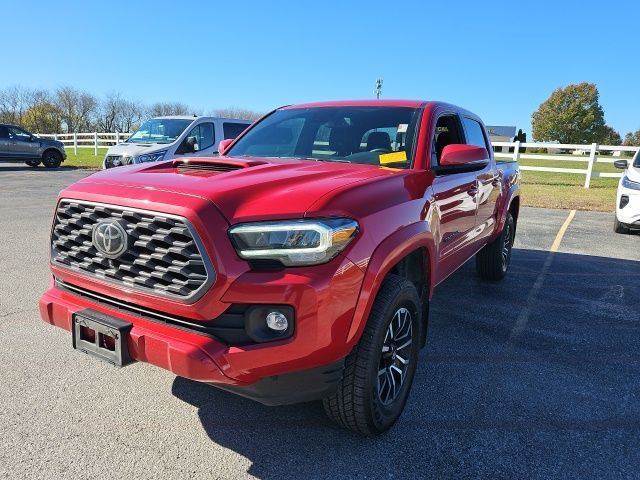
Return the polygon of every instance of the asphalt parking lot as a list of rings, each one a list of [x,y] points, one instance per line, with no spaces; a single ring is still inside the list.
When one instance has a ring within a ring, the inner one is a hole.
[[[72,350],[70,334],[40,321],[36,301],[48,284],[48,233],[56,195],[63,187],[88,173],[80,170],[36,171],[16,165],[0,165],[0,478],[10,478],[390,478],[639,478],[640,468],[640,235],[624,236],[612,233],[613,214],[576,212],[558,246],[558,232],[569,216],[569,211],[524,208],[521,212],[511,271],[503,283],[480,282],[471,262],[440,286],[433,299],[428,339],[405,413],[394,429],[380,439],[362,439],[329,424],[318,403],[272,408],[173,375],[150,365],[137,364],[119,370]]]

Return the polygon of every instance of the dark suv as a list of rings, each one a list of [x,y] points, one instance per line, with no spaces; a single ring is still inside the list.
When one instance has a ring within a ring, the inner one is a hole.
[[[0,160],[23,161],[29,166],[36,167],[42,162],[45,167],[50,168],[57,168],[66,158],[66,154],[63,143],[56,140],[40,138],[32,134],[18,126],[9,124],[0,124]]]

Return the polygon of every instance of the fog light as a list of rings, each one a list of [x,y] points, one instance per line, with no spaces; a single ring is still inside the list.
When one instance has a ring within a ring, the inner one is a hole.
[[[629,197],[626,195],[622,195],[620,201],[619,208],[621,209],[627,206],[629,202]]]
[[[266,323],[269,328],[274,331],[281,332],[287,330],[288,326],[288,321],[286,316],[280,312],[274,311],[269,313],[266,317]]]

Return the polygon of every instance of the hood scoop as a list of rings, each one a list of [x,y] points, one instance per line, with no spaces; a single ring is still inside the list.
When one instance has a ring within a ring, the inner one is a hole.
[[[207,160],[186,159],[175,161],[173,166],[179,173],[188,174],[209,174],[229,172],[242,169],[261,164],[263,162],[244,162],[220,160],[215,161]]]

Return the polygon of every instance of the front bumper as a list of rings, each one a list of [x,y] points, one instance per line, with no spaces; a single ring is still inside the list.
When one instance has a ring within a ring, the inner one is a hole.
[[[627,188],[625,188],[620,185],[618,189],[616,204],[616,214],[619,222],[623,223],[633,228],[640,228],[640,191]],[[628,201],[625,201],[626,205],[621,208],[621,202],[625,196]]]
[[[289,339],[242,346],[229,346],[210,335],[162,322],[147,315],[142,311],[138,314],[71,292],[52,281],[51,286],[40,299],[40,312],[43,321],[70,331],[73,313],[88,309],[129,322],[133,325],[127,343],[130,357],[134,360],[150,363],[170,371],[179,376],[215,385],[269,405],[292,403],[320,398],[332,392],[336,382],[340,380],[343,360],[351,348],[346,341],[363,277],[362,271],[345,258],[339,257],[329,264],[298,273],[266,272],[247,272],[234,281],[217,303],[231,304],[291,304],[296,310],[296,325],[294,335]]]

